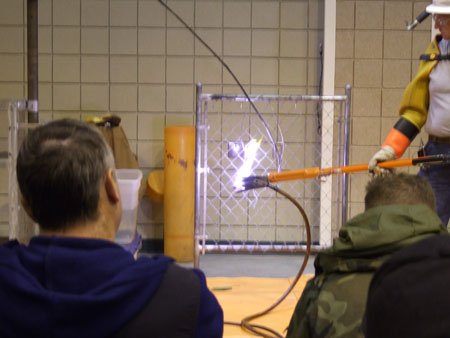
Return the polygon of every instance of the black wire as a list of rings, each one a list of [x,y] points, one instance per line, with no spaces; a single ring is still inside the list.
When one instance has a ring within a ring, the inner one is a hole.
[[[256,334],[262,337],[271,338],[283,338],[283,336],[274,330],[268,327],[256,324],[250,324],[249,322],[268,313],[276,307],[285,299],[295,286],[304,272],[310,255],[311,245],[311,234],[309,221],[305,211],[302,207],[291,195],[277,187],[269,184],[267,187],[281,194],[294,204],[302,215],[305,225],[307,241],[305,256],[301,267],[294,280],[289,287],[279,299],[272,305],[266,309],[258,313],[245,317],[240,323],[234,322],[224,322],[224,324],[239,326],[246,330]],[[263,330],[271,333],[272,335],[268,334],[260,330]]]
[[[283,336],[271,328],[256,324],[250,324],[249,322],[268,313],[280,304],[287,296],[296,285],[306,267],[310,253],[311,243],[310,225],[306,214],[304,210],[297,201],[288,194],[277,187],[268,184],[268,187],[279,193],[291,201],[299,210],[305,222],[306,233],[307,237],[307,247],[303,263],[296,277],[291,285],[279,299],[271,306],[265,310],[259,313],[245,317],[240,323],[230,322],[224,322],[224,324],[236,325],[263,337],[272,338],[283,338]],[[181,22],[206,48],[220,61],[224,68],[228,71],[244,94],[251,106],[255,111],[263,124],[267,132],[272,144],[277,157],[279,171],[281,171],[281,156],[277,146],[268,126],[246,91],[230,68],[210,46],[179,16],[161,0],[157,1],[161,4]],[[273,334],[273,336],[269,335],[259,330],[263,330]]]
[[[220,61],[224,68],[228,71],[240,88],[250,104],[257,114],[257,115],[263,124],[267,132],[274,149],[274,151],[277,157],[278,166],[278,170],[281,171],[281,155],[276,144],[274,139],[267,124],[261,114],[258,110],[253,102],[240,82],[232,71],[229,67],[211,47],[190,27],[187,23],[166,4],[162,0],[158,0],[160,4],[161,4],[181,22],[207,49]]]
[[[323,71],[323,46],[321,42],[319,45],[320,65],[319,85],[319,89],[318,94],[320,97],[322,95],[322,91]],[[322,118],[321,109],[322,104],[319,100],[316,106],[317,111],[316,114],[318,127],[317,130],[320,135],[322,127],[321,116]]]

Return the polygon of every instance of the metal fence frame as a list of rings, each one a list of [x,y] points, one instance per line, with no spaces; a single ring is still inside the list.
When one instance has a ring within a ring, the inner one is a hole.
[[[202,93],[202,86],[199,82],[196,87],[196,155],[195,159],[196,173],[195,202],[194,223],[195,221],[195,237],[194,241],[195,251],[195,257],[194,266],[199,267],[199,257],[201,253],[217,251],[213,247],[209,247],[205,242],[205,236],[201,234],[201,226],[206,227],[204,216],[202,225],[200,219],[201,215],[200,211],[202,194],[201,187],[203,177],[203,200],[207,199],[206,189],[207,183],[208,166],[206,158],[208,130],[206,104],[203,108],[204,103],[210,101],[225,101],[248,102],[248,99],[242,95],[234,95],[208,94]],[[313,101],[325,103],[328,102],[341,102],[345,105],[343,115],[343,139],[342,152],[339,159],[343,158],[339,165],[347,165],[349,156],[349,140],[351,88],[348,84],[345,88],[345,95],[328,96],[308,95],[251,95],[249,96],[252,101]],[[348,179],[346,174],[343,174],[339,186],[343,186],[340,192],[341,206],[340,215],[342,224],[346,223],[348,212]],[[304,246],[289,248],[288,251],[304,251]],[[221,252],[231,251],[236,252],[236,250],[226,246],[221,248]],[[324,246],[316,245],[312,248],[319,251]],[[255,251],[255,247],[248,250],[244,247],[241,251]],[[204,144],[202,144],[202,135],[204,140]],[[203,209],[203,213],[207,212]]]
[[[8,122],[8,150],[7,154],[8,160],[8,193],[9,239],[16,239],[22,243],[28,243],[32,236],[36,235],[36,225],[26,214],[20,206],[19,190],[16,175],[16,163],[20,142],[21,133],[26,132],[28,128],[36,126],[38,124],[30,124],[25,121],[21,121],[21,114],[25,114],[28,110],[28,100],[0,100],[0,112],[7,112]]]

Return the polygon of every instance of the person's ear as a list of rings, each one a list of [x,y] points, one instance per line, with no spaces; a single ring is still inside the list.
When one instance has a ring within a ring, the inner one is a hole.
[[[105,178],[105,188],[108,198],[111,202],[116,203],[120,201],[120,195],[119,186],[117,181],[115,175],[114,169],[110,168],[109,168],[106,173]]]
[[[37,223],[34,217],[33,216],[32,212],[28,203],[22,194],[20,194],[20,201],[23,208],[27,214],[33,221]]]

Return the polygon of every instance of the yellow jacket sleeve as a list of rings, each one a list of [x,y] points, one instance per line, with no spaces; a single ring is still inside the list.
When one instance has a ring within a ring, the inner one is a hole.
[[[420,64],[416,75],[413,80],[409,83],[404,92],[399,109],[400,118],[394,126],[386,138],[382,146],[389,146],[394,150],[396,158],[401,157],[408,146],[418,133],[425,123],[428,115],[429,100],[429,74],[438,61],[423,60]],[[426,50],[426,54],[440,54],[438,43],[440,36],[437,36],[430,44]]]
[[[429,101],[429,91],[428,87],[429,83],[429,75],[432,69],[434,68],[438,61],[421,61],[419,68],[415,77],[405,89],[401,102],[399,110],[399,115],[415,125],[419,130],[422,128],[426,121],[428,113]],[[430,44],[426,50],[426,54],[440,54],[436,37]]]

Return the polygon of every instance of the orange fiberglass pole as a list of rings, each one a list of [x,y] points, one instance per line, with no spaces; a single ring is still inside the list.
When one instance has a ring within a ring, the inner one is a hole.
[[[237,192],[241,192],[253,189],[261,188],[269,186],[270,183],[276,182],[314,178],[334,174],[342,174],[368,171],[368,163],[361,164],[324,168],[317,167],[288,171],[276,172],[272,172],[265,176],[250,176],[242,178],[242,185],[236,189]],[[387,169],[423,164],[425,165],[446,164],[450,164],[450,154],[440,154],[436,155],[426,156],[421,157],[381,162],[377,164],[377,167]]]
[[[293,180],[307,179],[334,174],[341,174],[368,171],[368,163],[359,164],[326,168],[315,167],[289,171],[275,172],[269,173],[267,177],[268,182],[277,182]],[[423,163],[434,164],[442,163],[449,160],[446,155],[435,155],[433,156],[427,156],[415,158],[394,160],[390,161],[381,162],[377,164],[378,167],[388,169],[415,165]]]

